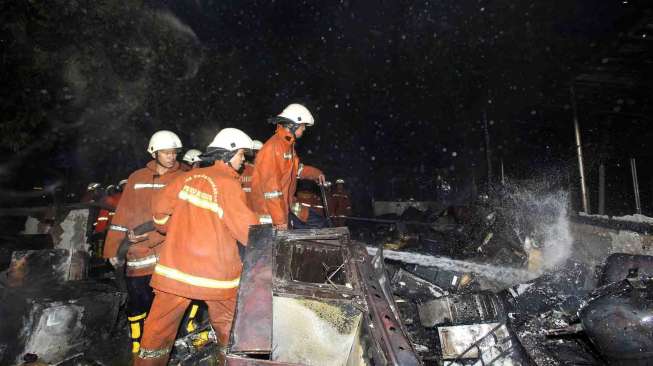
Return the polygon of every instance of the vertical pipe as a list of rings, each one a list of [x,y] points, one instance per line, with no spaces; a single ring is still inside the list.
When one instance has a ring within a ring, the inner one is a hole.
[[[637,215],[642,213],[641,209],[640,192],[638,182],[637,170],[636,166],[636,162],[635,158],[631,158],[630,161],[631,170],[633,185],[634,194],[635,200],[636,211]]]
[[[487,170],[487,184],[489,188],[492,180],[492,170],[491,155],[490,140],[488,124],[487,116],[487,112],[485,109],[483,112],[484,129],[485,145],[486,158]]]
[[[502,157],[500,161],[501,175],[501,184],[504,185],[505,185],[505,177],[504,164],[503,159]]]
[[[590,207],[589,198],[587,190],[586,183],[584,168],[581,139],[579,123],[578,118],[578,113],[576,103],[576,99],[574,87],[573,82],[571,83],[570,90],[573,114],[573,118],[575,134],[575,138],[578,161],[581,184],[581,190],[583,210],[586,214],[590,214]]]
[[[603,215],[605,214],[605,167],[604,163],[601,163],[599,167],[599,197],[598,210],[598,214]]]

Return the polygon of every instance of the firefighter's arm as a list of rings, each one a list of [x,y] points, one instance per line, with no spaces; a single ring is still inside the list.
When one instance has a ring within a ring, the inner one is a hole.
[[[325,176],[321,170],[312,166],[306,165],[300,163],[299,165],[298,174],[297,178],[302,179],[308,180],[312,180],[319,184],[323,185],[325,181]]]
[[[223,194],[220,194],[218,200],[222,211],[218,210],[218,214],[227,227],[229,231],[235,239],[244,245],[248,245],[248,235],[250,226],[258,224],[258,220],[257,215],[250,210],[246,203],[246,197],[240,186],[239,182],[234,180],[233,182],[229,181],[225,185]]]
[[[257,157],[257,165],[263,192],[265,205],[272,218],[272,221],[275,226],[282,225],[287,225],[288,213],[284,207],[284,201],[283,192],[281,186],[281,176],[283,157],[283,150],[276,146],[272,149],[268,150],[262,150]]]
[[[169,220],[173,213],[179,192],[183,188],[185,176],[181,176],[169,183],[160,194],[154,196],[152,202],[152,212],[153,216],[152,219],[157,232],[165,234],[167,231]]]
[[[110,259],[116,256],[118,248],[130,229],[131,222],[131,216],[134,211],[134,202],[135,194],[133,181],[134,181],[133,175],[131,175],[126,183],[120,200],[117,205],[114,217],[113,217],[106,236],[103,252],[103,257]]]

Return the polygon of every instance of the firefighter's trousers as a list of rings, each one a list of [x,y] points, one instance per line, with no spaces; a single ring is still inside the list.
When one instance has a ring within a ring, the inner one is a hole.
[[[134,366],[166,365],[182,319],[187,308],[192,300],[187,298],[155,290],[155,298],[145,323],[140,352],[134,361]],[[217,301],[206,301],[210,320],[221,346],[227,345],[233,319],[236,302],[236,297],[229,299]]]
[[[130,324],[130,336],[132,340],[132,353],[138,353],[140,349],[140,341],[142,334],[143,324],[151,306],[154,294],[149,284],[152,275],[145,275],[147,276],[126,277],[126,282],[128,293],[128,297],[126,309],[128,320]]]

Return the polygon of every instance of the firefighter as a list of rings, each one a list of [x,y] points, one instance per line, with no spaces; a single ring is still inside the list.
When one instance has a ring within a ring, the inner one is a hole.
[[[182,159],[182,170],[187,171],[191,170],[195,168],[198,168],[201,162],[200,156],[202,151],[195,149],[189,149],[184,155]]]
[[[289,221],[290,209],[293,204],[296,189],[297,179],[310,179],[315,181],[319,184],[324,184],[325,176],[319,169],[306,165],[301,164],[294,147],[296,140],[301,138],[307,126],[314,126],[314,118],[307,108],[299,104],[290,104],[280,114],[268,121],[277,125],[275,134],[264,144],[257,156],[252,177],[252,206],[259,217],[260,223],[271,223],[279,230],[287,230]],[[301,208],[297,204],[295,208]]]
[[[335,183],[335,191],[331,195],[331,199],[329,203],[329,207],[332,224],[337,227],[346,225],[346,221],[345,217],[350,216],[352,211],[351,206],[351,202],[349,194],[345,189],[345,181],[342,179],[337,179]]]
[[[252,210],[251,193],[251,186],[252,176],[254,169],[254,164],[247,161],[245,161],[242,168],[242,172],[240,178],[242,188],[245,193],[247,201],[248,206]],[[248,158],[253,161],[256,157],[257,152],[260,150],[263,145],[262,141],[257,140],[253,140],[253,144],[251,152]]]
[[[139,235],[133,234],[133,229],[142,224],[152,220],[152,200],[170,181],[181,173],[180,166],[176,159],[178,150],[183,146],[176,133],[164,130],[153,134],[149,142],[147,151],[153,158],[145,167],[136,171],[130,175],[125,186],[107,235],[103,251],[104,257],[109,259],[114,266],[124,258],[116,258],[119,247],[126,236],[131,243],[126,256],[126,278],[128,294],[127,314],[130,325],[130,334],[132,341],[132,353],[138,353],[140,346],[139,341],[142,334],[142,324],[148,313],[153,297],[153,293],[149,284],[157,259],[158,246],[162,243],[163,237],[155,231]]]
[[[122,193],[121,189],[120,184],[115,187],[111,185],[107,187],[107,195],[100,201],[108,208],[101,208],[99,212],[98,217],[95,224],[94,232],[97,234],[105,233],[115,213],[115,210],[120,200]]]
[[[95,183],[89,183],[86,190],[80,199],[81,204],[82,203],[88,203],[97,201],[98,199],[102,197],[102,187],[100,183],[93,182]]]
[[[325,208],[321,193],[315,193],[315,183],[303,181],[298,183],[298,189],[295,200],[291,208],[290,222],[293,228],[298,229],[323,228],[328,226],[328,222],[325,213]],[[328,189],[331,182],[325,182],[324,187],[326,195],[329,198]]]
[[[210,320],[221,346],[226,347],[233,318],[242,265],[238,253],[237,241],[247,246],[249,226],[258,224],[258,217],[246,206],[245,195],[240,184],[238,172],[244,160],[245,149],[252,149],[252,140],[242,131],[232,128],[225,128],[218,133],[202,157],[204,161],[214,161],[213,165],[188,172],[171,183],[153,205],[154,220],[158,230],[167,233],[160,260],[155,269],[151,284],[155,291],[155,298],[149,315],[146,321],[141,351],[135,361],[134,365],[166,365],[180,323],[186,308],[193,299],[202,300],[207,304]]]
[[[106,188],[106,195],[101,202],[105,207],[100,208],[97,218],[94,224],[94,230],[91,239],[93,245],[95,256],[99,257],[103,257],[103,247],[108,228],[115,213],[115,210],[120,200],[122,194],[120,184],[116,186],[111,185]]]

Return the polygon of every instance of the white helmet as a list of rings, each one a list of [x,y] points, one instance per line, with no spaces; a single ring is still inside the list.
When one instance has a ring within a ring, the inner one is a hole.
[[[262,148],[263,144],[261,141],[257,140],[252,140],[253,146],[252,145],[252,150],[260,150]]]
[[[97,189],[101,187],[101,184],[99,183],[95,183],[95,182],[87,185],[87,191],[92,191]]]
[[[305,124],[309,126],[314,126],[314,119],[312,115],[308,109],[304,105],[294,103],[287,106],[278,116],[283,119],[288,120],[296,124]]]
[[[167,149],[175,149],[182,148],[182,143],[178,136],[174,133],[170,131],[166,130],[161,130],[154,133],[150,139],[147,151],[150,153],[154,153],[155,151]]]
[[[188,163],[188,164],[192,164],[197,162],[201,162],[201,159],[198,157],[202,154],[200,150],[194,149],[189,149],[184,155],[182,159],[184,161]]]
[[[239,149],[253,149],[253,141],[247,134],[240,130],[235,128],[225,128],[218,132],[218,133],[213,140],[208,146],[209,150],[212,148],[216,148],[223,149],[230,151],[235,151]]]

